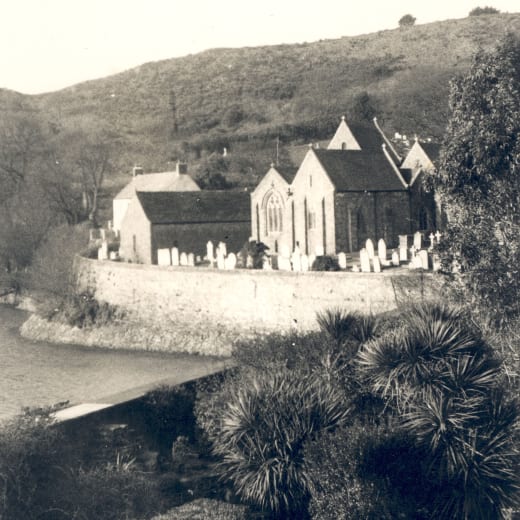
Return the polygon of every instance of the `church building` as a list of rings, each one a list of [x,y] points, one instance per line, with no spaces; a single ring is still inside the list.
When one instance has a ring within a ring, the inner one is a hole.
[[[390,248],[398,245],[398,235],[436,228],[436,213],[433,195],[424,192],[421,181],[422,173],[432,167],[436,157],[431,157],[423,144],[416,142],[404,159],[397,152],[374,118],[373,126],[350,127],[343,117],[337,131],[325,150],[311,145],[295,174],[285,173],[272,165],[251,195],[251,212],[252,236],[267,245],[272,253],[292,251],[297,245],[303,253],[321,255],[360,251],[368,237],[376,241],[383,237]]]

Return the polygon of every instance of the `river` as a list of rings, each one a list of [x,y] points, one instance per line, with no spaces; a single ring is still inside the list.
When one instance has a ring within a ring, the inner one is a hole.
[[[19,335],[19,327],[27,317],[28,313],[0,304],[0,420],[16,415],[24,406],[35,407],[45,406],[65,401],[75,404],[86,402],[103,402],[104,397],[126,392],[139,387],[153,386],[167,380],[174,384],[177,377],[181,381],[197,377],[213,371],[223,362],[214,358],[181,354],[168,354],[89,348],[71,345],[58,345],[27,340]]]

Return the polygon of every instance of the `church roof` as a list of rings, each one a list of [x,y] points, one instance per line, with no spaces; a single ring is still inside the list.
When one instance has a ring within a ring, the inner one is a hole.
[[[430,160],[435,163],[438,160],[440,151],[440,145],[436,143],[426,142],[421,142],[419,143],[427,155]]]
[[[137,192],[137,197],[149,221],[154,224],[199,223],[232,222],[239,222],[250,221],[250,193],[234,191],[218,191],[208,190],[195,192]]]
[[[276,167],[276,170],[285,181],[289,184],[291,184],[298,170],[298,168],[294,167],[287,167],[283,166],[285,167],[278,169],[280,168]]]
[[[313,150],[338,192],[363,191],[402,191],[406,189],[384,152],[381,145],[381,138],[377,148],[372,144],[359,150],[329,150],[317,149]],[[358,134],[356,133],[359,142]]]
[[[170,172],[152,173],[137,175],[116,195],[115,199],[131,199],[134,195],[136,191],[145,192],[172,192],[201,191],[196,182],[188,174],[180,174],[175,171]]]

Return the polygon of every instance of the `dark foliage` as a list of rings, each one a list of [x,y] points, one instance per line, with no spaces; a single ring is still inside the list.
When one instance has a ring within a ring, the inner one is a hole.
[[[479,16],[486,15],[499,14],[500,12],[499,10],[493,7],[487,6],[485,7],[477,7],[473,9],[469,12],[469,16]]]
[[[325,255],[323,256],[318,256],[314,261],[311,267],[312,270],[317,271],[339,271],[340,269],[337,258],[332,256]]]
[[[410,14],[406,14],[399,19],[399,26],[402,27],[412,26],[415,24],[416,18],[414,17]]]

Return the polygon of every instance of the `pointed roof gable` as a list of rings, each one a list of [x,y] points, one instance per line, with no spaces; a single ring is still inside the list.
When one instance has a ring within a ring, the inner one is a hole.
[[[145,192],[158,192],[162,191],[167,192],[201,191],[199,185],[187,174],[180,174],[175,171],[170,172],[151,173],[134,176],[131,181],[116,195],[115,199],[131,199],[134,195],[136,191]]]
[[[361,150],[361,147],[350,129],[347,124],[344,116],[342,116],[341,121],[338,127],[334,136],[330,142],[327,149],[332,150]]]

